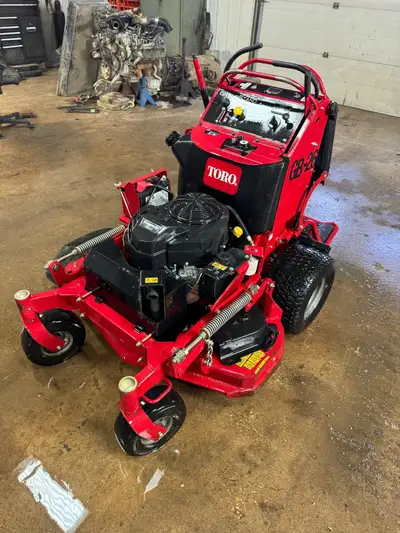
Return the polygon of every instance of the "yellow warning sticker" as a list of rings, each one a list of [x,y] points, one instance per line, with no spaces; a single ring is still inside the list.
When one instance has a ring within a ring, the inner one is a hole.
[[[217,262],[213,262],[212,265],[219,270],[225,271],[228,267]]]
[[[159,278],[157,277],[146,277],[145,280],[145,284],[152,284],[157,283],[159,282]]]
[[[269,358],[269,356],[265,356],[265,353],[261,350],[257,351],[253,353],[243,357],[237,364],[237,366],[246,368],[252,370],[258,365],[258,367],[255,372],[257,374],[261,369],[265,365]],[[261,363],[259,366],[260,361]]]
[[[256,368],[255,373],[256,374],[258,374],[263,367],[268,361],[270,358],[270,356],[268,356],[262,361],[261,361],[260,365]]]

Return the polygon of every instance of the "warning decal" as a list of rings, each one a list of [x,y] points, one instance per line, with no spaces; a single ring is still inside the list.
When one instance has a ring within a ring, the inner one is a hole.
[[[266,363],[269,360],[270,356],[266,356],[265,352],[259,350],[243,357],[237,364],[237,366],[247,368],[248,370],[252,370],[256,367],[255,373],[258,374],[262,368]]]

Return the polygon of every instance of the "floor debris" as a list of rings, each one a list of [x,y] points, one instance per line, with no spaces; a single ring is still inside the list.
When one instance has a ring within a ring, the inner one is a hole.
[[[119,466],[122,474],[125,480],[127,477],[127,476],[120,462],[119,465]]]
[[[165,471],[163,470],[157,469],[150,480],[145,489],[144,494],[148,493],[154,489],[158,486],[160,481],[164,475]]]
[[[40,460],[33,457],[29,457],[18,465],[16,469],[18,473],[18,481],[29,489],[33,496],[36,502],[41,503],[49,515],[65,533],[73,533],[85,519],[88,515],[88,511],[79,499],[74,498],[68,484],[63,481],[65,488],[55,481],[44,468]]]

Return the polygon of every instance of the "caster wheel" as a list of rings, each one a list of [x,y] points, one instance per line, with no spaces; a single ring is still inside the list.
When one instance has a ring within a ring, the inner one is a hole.
[[[47,330],[64,340],[65,344],[59,351],[55,352],[49,351],[34,340],[25,327],[21,336],[22,347],[28,359],[33,363],[42,366],[52,366],[60,364],[73,357],[81,348],[85,342],[86,334],[85,327],[79,318],[72,312],[59,309],[55,309],[44,312],[42,321]]]
[[[180,429],[185,419],[186,413],[186,409],[183,400],[177,392],[171,390],[161,401],[155,404],[144,403],[143,408],[151,420],[167,428],[167,432],[161,439],[154,441],[143,438],[136,434],[124,417],[122,413],[117,416],[114,427],[114,431],[117,442],[123,451],[127,454],[133,456],[141,456],[150,454],[158,450],[172,438]],[[148,398],[156,398],[165,390],[165,386],[156,386],[149,390],[147,394]]]
[[[66,255],[73,251],[75,247],[91,239],[103,234],[112,229],[113,228],[104,228],[91,232],[78,238],[63,246],[56,255],[53,259],[57,259]],[[46,267],[45,272],[46,278],[53,283],[55,283],[51,272]],[[64,266],[70,262],[71,262],[71,259],[68,259],[60,263]],[[72,259],[78,259],[82,256],[76,256]]]

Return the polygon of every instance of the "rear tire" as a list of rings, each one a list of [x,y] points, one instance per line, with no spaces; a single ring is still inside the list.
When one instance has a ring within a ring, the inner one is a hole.
[[[64,245],[59,251],[53,259],[57,259],[66,255],[72,252],[75,247],[87,241],[111,230],[113,228],[103,228],[89,233],[82,236]],[[54,279],[51,273],[46,266],[45,272],[46,278],[53,283],[55,283]],[[64,266],[70,262],[71,262],[71,259],[68,259],[60,263]],[[76,260],[83,256],[76,255],[72,258]]]
[[[42,366],[52,366],[60,364],[73,357],[81,348],[85,342],[86,334],[85,328],[82,322],[74,313],[60,309],[53,309],[43,313],[42,321],[47,330],[65,341],[65,346],[58,352],[51,352],[42,346],[33,339],[26,328],[22,330],[21,341],[23,349],[28,359],[33,363]]]
[[[315,319],[326,302],[334,281],[335,275],[334,261],[327,253],[303,244],[295,243],[287,248],[275,265],[272,277],[275,282],[275,287],[273,298],[283,311],[282,323],[287,333],[297,334],[306,329]]]
[[[136,433],[129,424],[122,413],[117,416],[114,427],[114,433],[117,441],[122,450],[127,454],[133,456],[140,456],[147,455],[156,451],[169,441],[180,429],[186,417],[186,408],[182,399],[176,391],[172,390],[163,398],[155,404],[145,403],[142,407],[151,420],[167,427],[167,432],[162,438],[156,441],[152,441],[143,438]],[[147,392],[147,396],[152,399],[158,397],[165,389],[163,385],[154,387]]]

